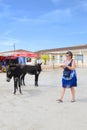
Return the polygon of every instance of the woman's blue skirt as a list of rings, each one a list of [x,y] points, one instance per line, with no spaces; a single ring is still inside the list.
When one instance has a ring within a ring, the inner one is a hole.
[[[67,78],[63,76],[62,79],[62,86],[63,88],[67,88],[76,87],[77,85],[77,77],[76,72],[77,71],[73,70],[70,75],[70,78]]]

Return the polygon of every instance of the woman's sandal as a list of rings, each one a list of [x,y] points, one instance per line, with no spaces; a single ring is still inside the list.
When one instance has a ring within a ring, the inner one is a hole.
[[[75,101],[75,100],[71,100],[72,103],[77,101]]]
[[[62,99],[58,99],[55,101],[62,102],[64,101]]]

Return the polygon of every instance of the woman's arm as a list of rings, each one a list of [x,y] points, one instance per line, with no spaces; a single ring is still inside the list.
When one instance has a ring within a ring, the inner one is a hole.
[[[65,62],[67,61],[64,61],[61,65],[60,63],[60,67],[64,69],[66,66]]]
[[[68,64],[66,67],[71,70],[74,70],[76,68],[76,64],[74,59],[72,62],[72,66],[68,66]]]
[[[74,70],[76,68],[76,64],[74,59],[72,62],[72,66],[69,66],[64,63],[59,66],[62,67],[64,69],[66,67],[71,70]]]

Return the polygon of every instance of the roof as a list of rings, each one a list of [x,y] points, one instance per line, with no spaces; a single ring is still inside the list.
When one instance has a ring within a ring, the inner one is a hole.
[[[49,49],[41,50],[35,52],[33,52],[38,54],[45,53],[58,52],[66,51],[71,50],[76,50],[87,49],[87,44],[85,44],[83,45],[73,46],[60,48]],[[13,51],[9,51],[1,52],[0,55],[10,54],[9,53],[11,54],[12,53],[14,53],[14,49]],[[15,50],[15,52],[31,52],[31,51],[24,50],[22,49],[18,49],[20,50]]]
[[[87,49],[87,44],[83,45],[75,46],[68,47],[58,48],[51,49],[41,50],[37,51],[37,53],[42,53],[55,52],[65,51],[72,50],[76,50],[83,49]]]
[[[20,49],[18,50],[12,51],[8,51],[2,52],[1,51],[0,56],[17,56],[15,57],[20,56],[28,56],[32,57],[39,58],[39,54],[37,54],[37,53],[25,50]]]
[[[22,50],[24,49],[19,49],[17,50],[13,51],[15,50],[10,51],[0,52],[1,53],[10,53],[13,52],[11,53],[16,52],[30,52],[32,51]]]

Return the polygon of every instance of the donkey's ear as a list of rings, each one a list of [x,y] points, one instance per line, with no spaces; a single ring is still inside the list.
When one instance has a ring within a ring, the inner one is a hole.
[[[42,62],[39,64],[42,65]]]
[[[9,68],[12,70],[15,70],[16,66],[15,64],[11,64],[10,66],[9,64]]]
[[[16,64],[10,64],[9,67],[16,67]]]

